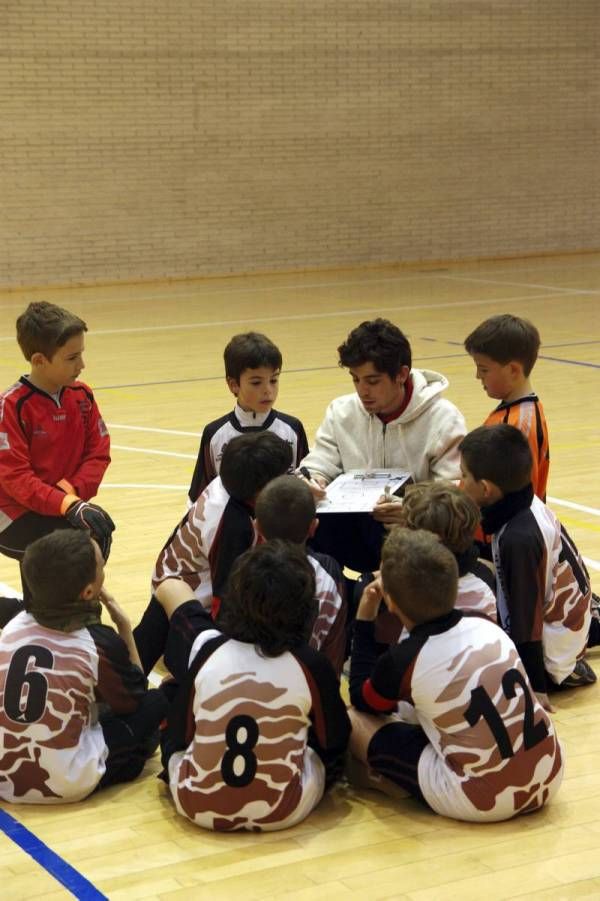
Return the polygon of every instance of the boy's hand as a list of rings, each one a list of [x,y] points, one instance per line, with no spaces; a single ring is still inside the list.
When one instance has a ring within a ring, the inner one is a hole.
[[[107,592],[105,588],[102,588],[98,596],[98,598],[108,612],[112,621],[119,632],[122,628],[131,629],[131,624],[127,615],[117,602],[115,598]]]
[[[388,496],[381,495],[372,511],[373,518],[386,526],[391,526],[402,522],[402,504],[400,498],[393,500]]]
[[[544,710],[550,713],[555,713],[556,710],[551,704],[547,693],[536,692],[536,696],[538,701]]]
[[[64,516],[73,528],[89,530],[98,543],[104,560],[108,560],[112,539],[112,533],[115,529],[115,525],[108,513],[99,506],[79,499],[69,507]]]
[[[323,477],[316,474],[311,474],[309,470],[305,467],[300,467],[296,474],[307,483],[311,491],[316,502],[323,500],[326,496],[326,488],[327,482]]]
[[[365,587],[361,596],[356,616],[356,620],[369,621],[375,621],[383,598],[383,591],[381,581],[378,574],[377,577]]]

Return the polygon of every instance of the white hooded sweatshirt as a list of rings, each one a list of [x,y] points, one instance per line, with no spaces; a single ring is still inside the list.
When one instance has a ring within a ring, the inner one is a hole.
[[[314,474],[321,475],[329,482],[345,471],[355,469],[399,468],[410,471],[415,482],[431,479],[460,479],[460,455],[457,448],[466,431],[466,424],[463,416],[453,403],[440,396],[449,384],[445,376],[435,371],[411,369],[413,391],[408,407],[396,418],[385,425],[376,414],[367,413],[356,393],[340,396],[330,403],[316,435],[314,447],[301,463]]]

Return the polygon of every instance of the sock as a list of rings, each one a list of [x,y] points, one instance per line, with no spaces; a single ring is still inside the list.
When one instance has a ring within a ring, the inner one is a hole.
[[[169,620],[162,606],[153,596],[139,623],[133,630],[133,633],[145,676],[151,671],[164,652],[169,628]]]

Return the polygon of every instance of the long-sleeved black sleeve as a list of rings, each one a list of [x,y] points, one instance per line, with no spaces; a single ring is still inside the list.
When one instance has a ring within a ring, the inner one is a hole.
[[[108,704],[115,714],[125,714],[134,712],[147,691],[147,681],[140,668],[131,662],[127,645],[112,627],[100,624],[87,627],[95,643],[99,658],[96,694],[98,700]]]
[[[304,645],[292,652],[302,667],[308,682],[312,697],[311,724],[309,735],[309,745],[318,755],[324,764],[326,772],[326,785],[330,785],[341,773],[343,757],[347,747],[351,729],[346,707],[341,697],[339,682],[331,664],[323,653]]]

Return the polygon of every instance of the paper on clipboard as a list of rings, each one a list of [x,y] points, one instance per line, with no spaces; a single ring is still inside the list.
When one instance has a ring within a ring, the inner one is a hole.
[[[359,470],[349,470],[343,473],[327,486],[327,497],[318,503],[317,512],[319,516],[329,513],[354,513],[361,512],[370,513],[378,500],[385,492],[386,486],[391,494],[401,496],[406,485],[413,480],[410,472],[397,469],[380,469],[371,471]]]

